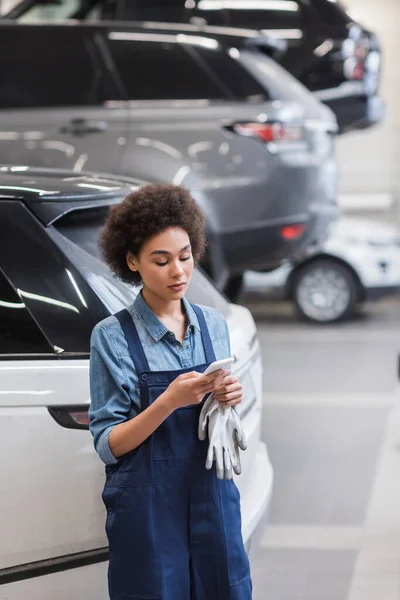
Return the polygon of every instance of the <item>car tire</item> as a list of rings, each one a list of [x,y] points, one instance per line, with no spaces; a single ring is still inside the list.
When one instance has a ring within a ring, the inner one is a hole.
[[[244,277],[243,273],[238,275],[231,275],[228,279],[227,283],[226,283],[223,291],[228,298],[232,302],[237,302],[240,297],[243,290],[244,284]]]
[[[333,323],[345,320],[353,314],[360,299],[358,282],[354,273],[346,266],[332,259],[322,258],[308,263],[300,267],[294,272],[291,291],[291,295],[297,311],[306,320],[317,323]]]

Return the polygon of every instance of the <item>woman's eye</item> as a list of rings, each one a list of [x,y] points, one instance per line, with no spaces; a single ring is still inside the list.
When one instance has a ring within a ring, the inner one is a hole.
[[[156,265],[161,267],[162,266],[166,266],[168,264],[168,260],[167,262],[157,262],[155,263]],[[187,256],[189,257],[180,258],[180,261],[186,261],[190,259],[191,257],[192,256]]]

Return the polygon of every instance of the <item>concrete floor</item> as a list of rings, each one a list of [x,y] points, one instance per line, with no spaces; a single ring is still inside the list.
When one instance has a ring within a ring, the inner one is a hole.
[[[257,320],[264,362],[264,414],[263,433],[275,471],[275,482],[269,526],[252,562],[255,600],[400,600],[400,396],[397,386],[397,355],[400,350],[400,297],[370,306],[355,321],[334,326],[315,326],[298,322],[289,306],[264,304],[244,298],[242,302],[251,309]]]

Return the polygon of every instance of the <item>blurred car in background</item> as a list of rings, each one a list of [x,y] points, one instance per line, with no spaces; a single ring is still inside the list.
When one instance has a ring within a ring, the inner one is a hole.
[[[89,343],[91,330],[97,322],[131,304],[139,291],[115,279],[99,257],[97,239],[110,205],[120,202],[126,194],[138,188],[139,183],[66,172],[2,167],[0,171],[0,433],[0,477],[3,483],[0,499],[0,598],[10,600],[41,599],[99,600],[107,597],[107,572],[108,550],[104,526],[106,513],[100,496],[104,481],[104,466],[96,455],[88,428],[89,384]],[[248,550],[255,547],[263,529],[271,496],[273,473],[266,446],[260,439],[262,407],[262,364],[255,322],[248,309],[229,303],[206,276],[196,269],[187,296],[191,302],[218,308],[227,319],[235,362],[232,368],[243,384],[243,400],[239,409],[248,443],[247,450],[242,454],[243,474],[236,480],[241,494],[244,541]]]
[[[289,300],[293,302],[299,314],[308,320],[319,323],[333,323],[353,316],[358,304],[367,300],[376,300],[400,291],[400,230],[389,224],[347,217],[343,217],[334,226],[331,234],[320,252],[295,265],[287,263],[276,270],[265,274],[250,272],[245,274],[245,290],[250,293],[263,294],[263,298],[273,300]]]
[[[25,21],[41,19],[78,19],[129,20],[154,22],[178,22],[194,24],[193,32],[201,32],[204,25],[214,26],[214,33],[219,33],[221,27],[255,29],[260,30],[264,35],[281,43],[275,46],[262,45],[262,50],[276,58],[286,69],[334,110],[341,132],[368,127],[383,120],[384,106],[379,94],[381,67],[381,46],[376,35],[352,19],[340,0],[137,0],[77,0],[70,2],[59,0],[25,0],[8,12],[9,17]],[[242,31],[242,36],[250,32]]]
[[[209,33],[193,34],[191,28],[136,25],[127,23],[31,24],[0,20],[0,162],[22,165],[113,173],[155,183],[182,184],[189,188],[205,214],[209,250],[204,266],[219,288],[234,300],[241,288],[243,271],[276,268],[285,258],[298,259],[324,242],[329,224],[337,217],[337,175],[333,140],[338,127],[334,115],[287,72],[260,51],[253,37]]]

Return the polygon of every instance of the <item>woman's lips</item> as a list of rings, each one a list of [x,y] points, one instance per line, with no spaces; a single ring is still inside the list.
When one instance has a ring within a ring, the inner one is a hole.
[[[175,290],[179,290],[185,286],[185,283],[183,282],[179,284],[177,284],[170,286],[169,287]]]

